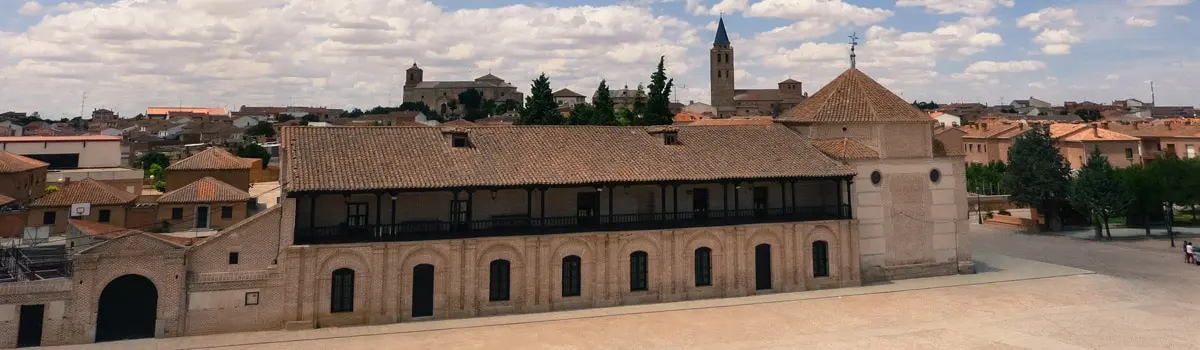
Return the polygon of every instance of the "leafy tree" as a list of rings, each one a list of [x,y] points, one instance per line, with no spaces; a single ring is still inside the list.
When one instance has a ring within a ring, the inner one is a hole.
[[[279,122],[284,122],[292,120],[295,120],[295,117],[289,114],[280,114],[276,116],[276,121]]]
[[[262,159],[262,167],[266,168],[273,155],[261,145],[252,143],[237,147],[235,154],[240,157],[247,158],[258,158]]]
[[[520,101],[516,100],[503,100],[498,103],[494,111],[494,115],[501,115],[513,111],[520,111],[522,107]]]
[[[166,182],[161,180],[154,183],[154,187],[157,191],[166,193]]]
[[[319,120],[318,116],[310,114],[305,114],[301,119],[302,121],[311,123],[312,122],[319,122]]]
[[[1004,190],[1001,187],[1006,169],[1006,165],[999,161],[993,161],[987,164],[970,164],[966,169],[966,174],[968,191],[979,194],[990,195],[1003,194]]]
[[[1164,184],[1161,180],[1164,176],[1157,174],[1159,167],[1136,164],[1117,171],[1120,176],[1127,192],[1131,194],[1132,199],[1127,217],[1131,219],[1140,218],[1147,236],[1151,236],[1151,216],[1162,212]]]
[[[148,152],[138,156],[137,161],[144,170],[150,169],[152,165],[158,165],[164,169],[169,166],[170,160],[168,156],[162,153],[156,152]]]
[[[563,124],[563,119],[561,114],[557,109],[557,105],[554,101],[549,79],[543,72],[537,79],[533,80],[530,94],[526,99],[525,107],[521,111],[520,118],[517,124],[526,125],[556,125]]]
[[[647,107],[646,96],[644,92],[645,88],[642,84],[639,84],[635,92],[634,99],[631,110],[632,114],[632,118],[629,119],[632,125],[637,125],[644,124],[642,119],[645,115],[647,111]]]
[[[626,126],[635,125],[634,123],[637,118],[633,111],[627,108],[623,107],[616,112],[616,117],[617,125]]]
[[[642,115],[643,124],[648,125],[666,125],[673,123],[673,115],[670,111],[669,107],[671,90],[673,86],[673,79],[668,79],[665,72],[665,56],[662,56],[656,70],[651,76],[651,82],[649,87],[648,98],[645,114]]]
[[[274,129],[273,124],[264,121],[260,121],[260,122],[246,130],[246,134],[253,136],[257,136],[274,137],[276,133]],[[303,121],[307,122],[307,118]]]
[[[597,88],[593,102],[594,117],[592,122],[596,125],[618,125],[617,121],[614,103],[611,97],[611,91],[603,79]]]
[[[1100,219],[1108,238],[1111,239],[1111,231],[1109,225],[1109,218],[1123,212],[1133,200],[1116,171],[1096,146],[1090,154],[1085,165],[1081,169],[1072,185],[1070,201],[1075,209],[1094,218]],[[1097,239],[1103,238],[1101,231],[1097,230]]]
[[[577,104],[572,109],[567,123],[571,125],[599,125],[596,123],[598,118],[596,109],[590,105],[586,104]]]
[[[484,103],[483,93],[481,91],[474,89],[468,89],[459,93],[458,96],[457,102],[462,105],[464,112],[464,119],[471,121],[482,118],[487,116],[487,111],[485,111],[481,108]]]
[[[1059,228],[1057,211],[1061,202],[1066,198],[1070,191],[1070,182],[1068,176],[1070,172],[1069,165],[1055,147],[1055,140],[1051,137],[1047,126],[1036,126],[1030,131],[1018,136],[1009,150],[1009,163],[1003,177],[1003,187],[1011,192],[1010,199],[1016,203],[1035,208],[1046,216],[1046,222],[1051,230]]]
[[[1159,187],[1162,201],[1167,207],[1166,214],[1168,234],[1171,238],[1171,245],[1175,247],[1173,226],[1174,210],[1175,206],[1183,206],[1194,205],[1200,202],[1200,175],[1200,160],[1195,158],[1182,159],[1172,152],[1164,152],[1163,157],[1159,160],[1153,162],[1148,165],[1152,172],[1160,181]]]
[[[58,186],[54,185],[48,185],[45,190],[45,194],[51,194],[59,191],[60,189]]]
[[[158,164],[152,164],[149,168],[145,170],[144,174],[145,178],[163,180],[165,176],[165,168]]]
[[[1100,111],[1093,109],[1078,109],[1073,113],[1080,117],[1083,121],[1087,122],[1091,122],[1099,120],[1102,118]]]

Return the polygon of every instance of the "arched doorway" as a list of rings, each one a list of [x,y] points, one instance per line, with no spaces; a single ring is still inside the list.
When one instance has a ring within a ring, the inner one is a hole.
[[[772,288],[771,274],[771,246],[768,244],[760,244],[755,247],[755,268],[756,272],[755,276],[756,286],[756,290],[768,290]]]
[[[412,298],[412,317],[422,317],[433,316],[434,294],[434,266],[429,264],[421,264],[414,267],[413,271]]]
[[[102,292],[99,300],[95,342],[112,341],[129,339],[150,338],[155,337],[155,326],[157,315],[157,290],[153,282],[141,275],[130,274],[119,277],[108,283]]]

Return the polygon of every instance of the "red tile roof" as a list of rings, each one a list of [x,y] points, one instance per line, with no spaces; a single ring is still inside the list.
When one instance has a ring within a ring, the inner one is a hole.
[[[34,207],[55,207],[70,206],[76,203],[89,203],[93,205],[123,205],[131,203],[137,199],[138,195],[130,193],[107,184],[91,179],[86,179],[67,185],[56,192],[45,195],[33,201],[29,206]]]
[[[69,225],[75,228],[82,233],[97,239],[112,239],[120,236],[128,232],[136,231],[132,229],[119,227],[103,223],[92,221],[73,219],[68,220]]]
[[[10,136],[0,137],[0,143],[17,142],[78,142],[87,141],[91,142],[106,141],[120,142],[123,138],[119,136],[95,135],[84,135],[82,136]]]
[[[827,122],[832,123],[861,122],[933,123],[935,121],[926,114],[902,99],[859,70],[851,68],[840,75],[813,95],[782,115],[778,120],[798,122]]]
[[[48,167],[48,163],[43,162],[14,153],[0,150],[0,173],[15,173],[27,171],[40,168]]]
[[[444,132],[447,128],[378,127],[372,128],[285,128],[283,140],[290,154],[284,159],[285,191],[323,191],[538,185],[560,185],[670,181],[847,176],[855,173],[853,169],[822,154],[809,141],[781,125],[678,126],[677,145],[667,145],[644,127],[563,126],[458,127],[468,135],[470,147],[454,148]]]
[[[879,158],[878,152],[863,144],[854,140],[847,138],[842,139],[824,140],[813,141],[813,144],[816,148],[831,157],[844,160],[867,159],[874,159]]]
[[[456,119],[442,124],[442,126],[458,127],[469,126],[475,126],[478,124],[462,119]]]
[[[239,169],[250,169],[254,160],[238,157],[219,147],[212,147],[195,155],[172,164],[167,167],[167,170],[216,170]]]
[[[248,200],[252,197],[248,193],[212,177],[205,177],[185,186],[169,192],[163,195],[157,199],[157,203],[203,203],[226,202],[243,202]]]

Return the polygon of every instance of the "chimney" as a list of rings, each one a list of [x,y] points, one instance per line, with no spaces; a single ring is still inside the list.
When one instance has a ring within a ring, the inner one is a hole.
[[[1092,130],[1093,134],[1094,137],[1098,138],[1100,137],[1099,132],[1099,126],[1095,123],[1094,123],[1090,126],[1092,126]]]
[[[1108,120],[1101,123],[1101,126],[1105,129],[1110,129]]]
[[[988,124],[986,123],[982,123],[984,124],[981,124],[983,130],[986,131],[987,131],[988,127]]]
[[[1169,121],[1168,121],[1164,123],[1166,126],[1168,130],[1173,130],[1173,123]]]

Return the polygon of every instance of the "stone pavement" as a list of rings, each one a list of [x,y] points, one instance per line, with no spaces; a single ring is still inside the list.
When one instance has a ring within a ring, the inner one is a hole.
[[[1097,292],[1111,287],[1109,277],[1095,276],[1085,270],[982,252],[976,258],[981,273],[890,282],[861,287],[744,297],[520,315],[287,332],[279,331],[161,339],[149,339],[85,346],[89,348],[133,349],[138,348],[174,349],[193,348],[370,348],[393,347],[416,348],[510,348],[519,343],[521,348],[827,348],[969,348],[973,347],[998,348],[1023,347],[1069,349],[1072,343],[1061,343],[1052,336],[1039,336],[991,326],[1020,327],[1026,318],[1043,319],[1076,313],[1125,312],[1142,304],[1117,303],[1109,305],[1111,294]]]

